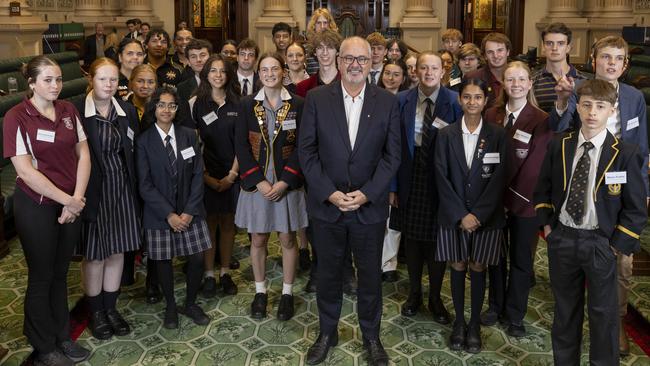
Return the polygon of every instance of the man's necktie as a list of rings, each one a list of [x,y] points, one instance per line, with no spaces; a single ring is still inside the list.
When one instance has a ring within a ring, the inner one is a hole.
[[[244,78],[243,81],[244,84],[242,88],[242,96],[244,96],[248,95],[248,79]]]
[[[167,153],[171,169],[172,182],[174,194],[175,196],[177,192],[177,169],[176,162],[177,158],[173,148],[171,144],[171,136],[167,135],[165,138],[165,146]]]
[[[573,219],[576,225],[581,225],[584,218],[586,195],[590,193],[587,191],[590,167],[591,163],[589,152],[594,146],[591,142],[587,141],[582,144],[583,150],[583,154],[578,161],[571,180],[569,194],[566,205],[566,211]]]
[[[512,127],[514,123],[514,113],[510,113],[508,117],[507,124],[506,122],[505,129],[507,131],[509,131]]]
[[[377,76],[378,75],[380,71],[370,71],[371,79],[372,84],[376,85],[378,83]]]
[[[430,145],[433,126],[432,126],[434,117],[433,119],[434,104],[432,100],[426,97],[425,101],[427,105],[425,111],[423,118],[422,135],[420,152],[419,154],[421,162],[426,166],[428,162],[428,152]]]

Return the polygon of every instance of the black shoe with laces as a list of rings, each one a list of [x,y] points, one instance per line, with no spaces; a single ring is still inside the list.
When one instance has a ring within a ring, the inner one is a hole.
[[[113,335],[113,330],[108,320],[107,315],[105,310],[100,310],[92,314],[88,326],[92,334],[96,339],[103,340],[110,339]]]
[[[230,275],[231,274],[226,273],[220,277],[220,283],[224,294],[229,295],[235,295],[238,293],[238,289],[236,285],[233,281]]]
[[[121,336],[127,335],[132,331],[129,325],[124,319],[119,312],[115,309],[110,309],[106,311],[107,319],[112,328],[114,335]]]
[[[165,311],[164,316],[163,327],[167,329],[177,329],[178,327],[179,321],[178,317],[177,308],[175,307],[172,308],[168,307]]]
[[[216,296],[217,292],[217,286],[216,281],[214,277],[205,277],[200,292],[203,297],[208,298],[213,298]]]
[[[401,314],[404,316],[411,317],[416,315],[419,309],[422,304],[422,296],[419,294],[410,294],[406,301],[402,306],[401,310]]]
[[[450,323],[450,318],[449,314],[440,298],[435,298],[429,297],[428,308],[432,314],[433,320],[438,323],[445,325]]]
[[[450,338],[449,347],[451,350],[458,351],[462,350],[464,348],[466,341],[467,329],[465,321],[460,322],[455,320]]]
[[[278,307],[277,316],[278,320],[285,321],[291,319],[294,315],[294,298],[292,295],[284,294],[281,297],[280,302]]]
[[[190,304],[192,305],[187,305],[180,309],[179,310],[182,314],[190,318],[195,324],[200,325],[205,325],[209,324],[210,320],[209,316],[196,304]]]
[[[368,354],[368,364],[375,366],[387,366],[389,362],[389,357],[379,339],[370,340],[364,339],[364,347]]]
[[[267,314],[266,310],[268,301],[268,297],[266,293],[256,293],[253,301],[251,304],[251,318],[258,320],[265,318]]]
[[[66,340],[57,344],[58,349],[68,358],[74,363],[79,363],[85,361],[90,355],[90,351],[77,343],[71,340]]]
[[[327,358],[329,349],[337,345],[338,343],[338,333],[334,332],[334,334],[330,335],[320,333],[318,337],[314,343],[308,350],[306,357],[306,364],[311,365],[316,365],[322,363]]]

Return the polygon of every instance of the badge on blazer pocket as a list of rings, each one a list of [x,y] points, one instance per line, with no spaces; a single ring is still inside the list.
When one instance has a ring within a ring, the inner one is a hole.
[[[296,139],[296,137],[295,128],[291,130],[287,130],[287,134],[286,141],[288,143],[294,143]]]
[[[494,166],[490,164],[487,164],[482,166],[482,170],[481,177],[484,178],[490,178],[494,169]]]
[[[515,153],[517,158],[521,159],[525,159],[527,157],[529,150],[530,149],[515,149]]]
[[[609,184],[607,185],[608,189],[608,194],[611,196],[619,196],[621,193],[621,184],[617,183],[613,183],[615,184]]]

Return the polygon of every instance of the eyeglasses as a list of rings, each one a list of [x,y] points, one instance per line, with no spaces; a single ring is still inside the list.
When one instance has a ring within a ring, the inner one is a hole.
[[[166,109],[170,111],[175,112],[178,108],[178,104],[174,103],[169,103],[159,102],[157,103],[156,104],[156,108],[161,110]]]
[[[355,60],[357,61],[359,65],[365,65],[369,62],[370,58],[363,56],[356,56],[358,57],[351,56],[347,55],[349,56],[340,56],[340,57],[346,65],[347,64],[352,64]]]

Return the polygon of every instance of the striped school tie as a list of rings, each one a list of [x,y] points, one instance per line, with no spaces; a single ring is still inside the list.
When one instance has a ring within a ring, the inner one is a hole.
[[[169,163],[170,163],[172,180],[174,195],[176,195],[177,191],[177,174],[178,176],[177,167],[177,163],[176,165],[177,158],[173,148],[171,144],[171,136],[167,135],[165,138],[165,147],[167,152]]]
[[[578,161],[571,180],[570,186],[570,190],[566,205],[566,210],[577,225],[581,225],[584,219],[585,205],[585,200],[587,193],[589,173],[591,162],[589,152],[594,146],[591,142],[587,141],[582,144],[584,150],[583,154]]]

